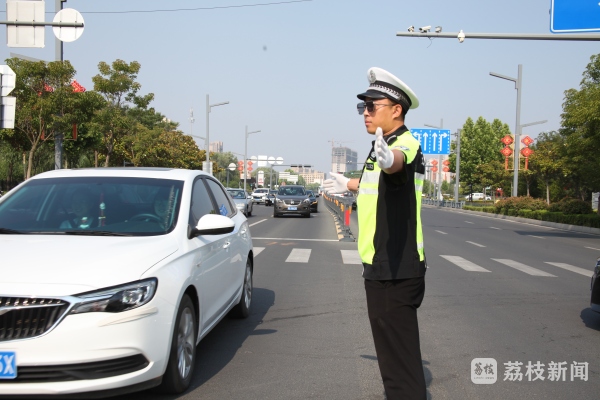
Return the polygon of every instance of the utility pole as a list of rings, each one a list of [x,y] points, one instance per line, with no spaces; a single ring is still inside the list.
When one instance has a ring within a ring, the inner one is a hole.
[[[456,136],[456,172],[455,179],[454,196],[455,202],[459,202],[459,186],[460,164],[460,139],[461,129],[457,129]]]
[[[63,162],[63,132],[55,132],[54,145],[55,143],[55,170],[62,168]],[[55,61],[63,61],[63,42],[57,37],[55,37]],[[55,0],[55,12],[57,13],[62,10],[62,3],[68,0]]]

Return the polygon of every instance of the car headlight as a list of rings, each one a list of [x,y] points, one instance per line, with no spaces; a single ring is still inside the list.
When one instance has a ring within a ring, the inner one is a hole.
[[[236,202],[236,207],[239,209],[243,209],[245,208],[245,204],[237,203]]]
[[[310,204],[310,199],[308,198],[306,199],[305,200],[304,198],[303,203]]]
[[[91,312],[120,312],[130,310],[141,306],[149,302],[153,297],[156,292],[158,282],[156,278],[153,278],[91,292],[83,293],[75,296],[83,301],[70,310],[70,314],[75,314]]]
[[[283,203],[283,200],[282,200],[278,198],[277,198],[274,200],[278,203]]]

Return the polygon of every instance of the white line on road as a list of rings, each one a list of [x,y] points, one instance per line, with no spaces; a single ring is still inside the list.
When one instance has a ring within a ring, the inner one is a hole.
[[[255,257],[259,255],[265,248],[266,247],[253,247],[254,255]]]
[[[600,251],[600,249],[596,248],[590,247],[585,246],[585,248],[589,249],[596,250]]]
[[[494,226],[490,227],[490,229],[501,230],[501,228],[493,227]]]
[[[267,219],[263,219],[263,220],[258,221],[249,225],[251,227],[256,225],[265,221],[267,221]]]
[[[311,251],[311,249],[300,249],[294,248],[291,252],[286,260],[286,262],[307,263],[310,257]]]
[[[474,222],[468,221],[464,221],[469,224],[474,224]]]
[[[530,275],[535,276],[556,277],[556,276],[535,268],[526,265],[513,260],[507,259],[497,259],[491,258],[493,260]]]
[[[591,277],[593,275],[593,271],[591,271],[581,268],[573,266],[569,264],[564,263],[546,262],[544,263],[548,264],[564,269],[583,275],[587,277]]]
[[[344,265],[345,264],[362,264],[362,261],[359,254],[358,250],[341,250],[340,249]]]
[[[469,243],[479,247],[485,247],[487,246],[483,245],[473,242],[469,241],[466,241],[466,243]]]
[[[316,239],[296,238],[280,238],[282,237],[276,238],[256,237],[252,237],[253,240],[265,240],[286,241],[308,241],[329,242],[339,242],[339,239]]]
[[[434,231],[437,232],[441,234],[445,234],[444,235],[448,233],[442,231],[436,230]]]
[[[442,255],[440,256],[444,258],[454,264],[467,271],[480,272],[492,272],[471,262],[459,256]]]
[[[546,239],[544,237],[533,235],[528,235],[528,236],[537,238],[542,239]]]

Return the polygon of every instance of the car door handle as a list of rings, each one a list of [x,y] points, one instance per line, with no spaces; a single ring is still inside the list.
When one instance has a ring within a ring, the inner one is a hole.
[[[227,242],[223,245],[223,249],[227,249],[231,244],[229,241]]]

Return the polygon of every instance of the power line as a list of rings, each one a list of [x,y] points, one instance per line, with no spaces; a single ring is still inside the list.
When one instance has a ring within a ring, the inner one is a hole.
[[[81,14],[121,14],[144,13],[176,12],[187,11],[202,11],[219,9],[242,8],[255,7],[279,5],[295,3],[309,2],[314,0],[291,0],[289,1],[285,1],[265,3],[260,3],[240,5],[217,6],[211,7],[184,8],[172,9],[139,10],[119,11],[82,11]],[[46,12],[46,14],[54,14],[54,12]]]

